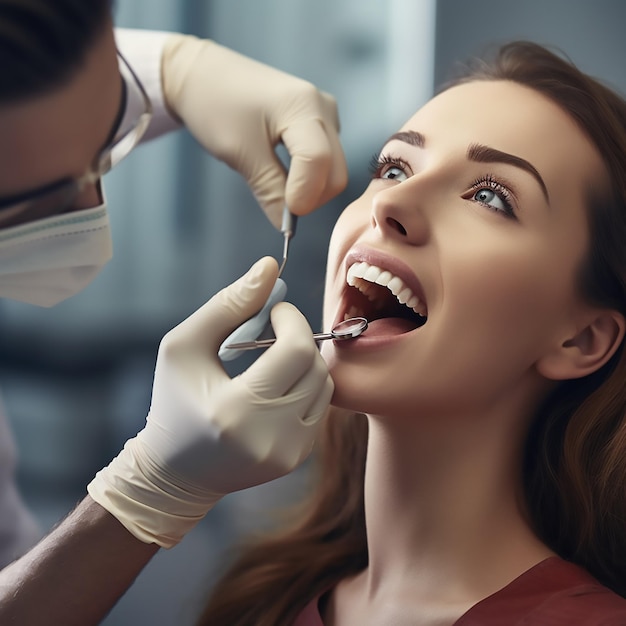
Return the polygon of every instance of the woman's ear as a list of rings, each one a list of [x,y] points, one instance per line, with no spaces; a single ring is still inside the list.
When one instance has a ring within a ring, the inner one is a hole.
[[[580,327],[573,336],[567,338],[539,360],[536,365],[539,373],[546,378],[553,380],[561,380],[581,378],[598,370],[611,358],[623,340],[626,329],[626,322],[623,315],[617,311],[609,309],[596,310],[588,312],[586,323]]]

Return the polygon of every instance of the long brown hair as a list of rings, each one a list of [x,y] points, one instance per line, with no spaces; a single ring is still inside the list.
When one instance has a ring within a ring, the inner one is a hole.
[[[561,556],[581,565],[605,584],[626,597],[626,354],[622,346],[600,371],[582,379],[563,382],[539,410],[527,441],[524,470],[526,505],[536,533]],[[327,419],[318,446],[320,482],[297,524],[249,548],[216,587],[199,624],[258,625],[267,626],[290,625],[308,601],[366,566],[368,558],[364,524],[363,485],[368,430],[363,416],[335,414]],[[597,190],[587,198],[591,248],[579,278],[580,291],[590,302],[626,313],[626,102],[605,86],[581,72],[563,57],[530,42],[515,42],[502,47],[492,62],[478,61],[453,83],[481,80],[511,80],[538,90],[566,110],[596,145],[610,174],[611,186],[603,195]]]

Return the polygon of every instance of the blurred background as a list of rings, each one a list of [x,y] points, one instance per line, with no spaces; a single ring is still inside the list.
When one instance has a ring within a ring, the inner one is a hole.
[[[239,176],[201,150],[184,130],[142,145],[105,179],[114,237],[114,258],[87,291],[49,311],[8,301],[0,301],[0,384],[5,407],[20,451],[19,484],[26,501],[46,531],[83,498],[87,481],[142,427],[149,405],[153,370],[160,337],[225,285],[242,274],[259,256],[282,254],[282,238],[268,223]],[[257,59],[307,79],[337,96],[342,124],[342,138],[350,170],[349,188],[336,200],[301,220],[284,277],[289,287],[288,299],[304,312],[314,330],[319,330],[326,245],[336,216],[367,184],[369,159],[389,136],[432,94],[435,86],[450,76],[455,64],[500,42],[520,37],[560,47],[582,68],[626,93],[623,60],[626,56],[626,3],[618,0],[318,0],[116,0],[114,17],[118,26],[183,32],[207,37]],[[161,551],[106,620],[107,626],[143,623],[189,625],[240,536],[273,523],[271,513],[307,490],[307,467],[271,484],[227,497],[176,549]],[[253,357],[245,357],[227,365],[232,375],[242,370]]]

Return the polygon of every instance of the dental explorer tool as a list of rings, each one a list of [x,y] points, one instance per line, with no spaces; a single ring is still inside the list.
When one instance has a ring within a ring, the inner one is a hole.
[[[314,341],[319,341],[331,339],[340,340],[347,340],[355,338],[361,335],[368,328],[368,320],[362,317],[355,317],[337,323],[329,333],[318,333],[313,335]],[[244,342],[226,345],[224,348],[244,350],[249,350],[269,347],[276,341],[276,337],[268,339]]]
[[[236,342],[248,342],[262,336],[269,326],[270,312],[274,305],[284,300],[287,292],[286,283],[280,277],[287,261],[290,240],[295,235],[297,216],[292,215],[286,205],[283,210],[281,229],[284,238],[283,257],[276,282],[268,299],[259,313],[249,319],[233,331],[229,337],[223,342],[217,354],[222,361],[229,361],[238,357],[242,352],[231,349]]]
[[[297,216],[290,213],[289,209],[285,206],[283,210],[281,228],[281,232],[284,238],[283,257],[279,270],[278,277],[280,277],[287,262],[289,245],[291,239],[295,234],[297,222]]]

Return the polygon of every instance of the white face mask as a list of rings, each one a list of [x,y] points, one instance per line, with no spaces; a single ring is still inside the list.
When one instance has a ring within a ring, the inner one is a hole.
[[[50,307],[74,295],[88,285],[112,256],[112,245],[108,214],[105,201],[101,205],[89,209],[67,213],[9,228],[0,231],[0,298],[8,298],[40,306]]]

